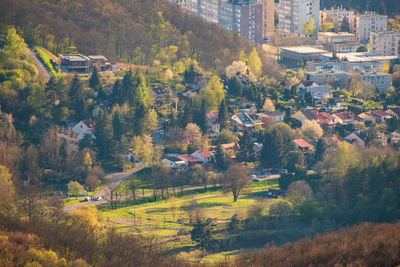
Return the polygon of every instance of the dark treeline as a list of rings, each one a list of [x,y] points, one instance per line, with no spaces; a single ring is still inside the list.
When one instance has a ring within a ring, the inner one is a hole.
[[[165,1],[159,0],[153,1],[129,0],[108,1],[85,0],[85,1],[70,0],[56,1],[5,0],[0,2],[0,24],[7,25],[15,25],[29,44],[43,45],[55,54],[76,52],[76,46],[81,53],[90,54],[102,54],[114,61],[118,60],[141,65],[151,65],[158,55],[163,53],[163,49],[172,45],[178,47],[177,59],[190,57],[197,60],[203,67],[214,68],[221,70],[232,62],[242,49],[248,50],[249,45],[241,38],[225,31],[216,25],[204,22],[199,18],[182,13],[177,7],[167,5]]]
[[[321,0],[321,8],[326,8],[337,7],[342,6],[347,9],[355,9],[359,11],[375,11],[381,14],[392,16],[399,12],[400,8],[400,2],[397,0],[381,0],[377,1],[369,0]]]

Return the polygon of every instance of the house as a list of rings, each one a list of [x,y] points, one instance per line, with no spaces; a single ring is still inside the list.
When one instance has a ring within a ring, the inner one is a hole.
[[[171,92],[169,88],[163,87],[154,87],[153,89],[152,87],[153,96],[156,102],[162,103],[168,100],[169,97]]]
[[[305,120],[313,120],[317,121],[318,124],[323,125],[328,125],[330,126],[335,124],[335,117],[325,112],[321,112],[317,110],[307,109],[302,109],[291,116],[291,118],[295,119],[302,123],[302,125]]]
[[[276,110],[271,112],[267,112],[263,113],[265,114],[269,117],[271,122],[276,123],[276,122],[280,122],[284,121],[284,113],[280,111]]]
[[[358,120],[356,120],[357,115],[351,112],[341,112],[339,113],[335,113],[331,115],[334,117],[336,123],[343,125],[347,125],[354,124],[358,122]]]
[[[231,118],[231,123],[237,126],[238,126],[243,129],[254,130],[255,128],[255,126],[252,119],[251,118],[247,113],[243,112],[241,113],[234,114]]]
[[[186,165],[186,162],[180,158],[178,157],[171,156],[167,156],[161,161],[163,165],[169,166],[171,169],[175,169],[179,171],[185,170],[184,169]]]
[[[333,97],[331,90],[331,89],[324,85],[319,85],[316,83],[311,81],[307,81],[302,83],[298,86],[299,90],[299,96],[304,98],[307,93],[310,93],[314,100],[323,102]],[[311,83],[311,85],[307,86],[307,85]]]
[[[92,72],[94,68],[100,71],[104,71],[111,68],[111,64],[107,60],[105,57],[100,55],[86,56],[79,54],[75,54],[71,55],[60,55],[60,64],[59,69],[63,72],[69,72],[88,73]]]
[[[207,122],[207,132],[209,137],[216,137],[219,135],[220,131],[220,124],[218,116],[218,111],[212,111],[206,114]]]
[[[365,143],[367,139],[367,133],[362,131],[358,132],[354,132],[345,137],[344,140],[352,144],[354,143],[358,146],[362,148],[366,147],[365,146]]]
[[[236,158],[236,153],[239,151],[240,147],[237,141],[233,143],[221,144],[221,146],[231,157],[232,158]]]
[[[185,161],[186,166],[189,166],[190,167],[195,165],[201,163],[200,160],[199,160],[191,155],[185,154],[182,155],[176,156],[180,159],[184,161]]]
[[[376,123],[376,120],[377,118],[373,113],[369,112],[366,112],[359,114],[359,117],[363,119],[367,122],[367,121],[369,122]]]
[[[313,145],[312,145],[305,140],[303,139],[296,139],[292,142],[294,142],[296,148],[302,152],[305,153],[311,153],[315,150],[314,149]]]
[[[390,108],[386,110],[386,114],[387,113],[394,118],[399,119],[400,117],[400,107],[392,107],[394,108]]]
[[[202,150],[198,150],[193,153],[192,152],[192,156],[199,160],[203,163],[208,163],[212,161],[214,156],[214,154],[208,150],[204,149]]]
[[[57,135],[61,138],[65,139],[70,145],[70,148],[74,151],[78,151],[79,149],[79,140],[80,140],[77,133],[73,132],[71,128],[65,128],[61,127],[59,128],[55,128],[58,130]]]
[[[390,114],[387,113],[387,112],[380,110],[375,110],[371,112],[376,119],[376,122],[382,123],[386,122],[386,120],[391,118]]]
[[[94,120],[88,119],[90,120],[83,120],[78,123],[73,127],[72,128],[72,132],[76,133],[78,136],[79,140],[82,140],[86,134],[90,135],[92,138],[96,138],[94,134],[95,134],[96,121]]]

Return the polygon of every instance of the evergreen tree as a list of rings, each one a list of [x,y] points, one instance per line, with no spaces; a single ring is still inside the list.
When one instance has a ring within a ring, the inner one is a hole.
[[[315,152],[315,160],[318,162],[323,160],[323,158],[326,148],[326,144],[324,140],[323,139],[319,139],[317,142]]]
[[[89,80],[89,87],[93,89],[94,91],[98,92],[101,86],[100,78],[99,75],[98,71],[96,67],[94,67],[93,70],[92,74]]]
[[[71,85],[69,90],[70,108],[70,109],[74,111],[74,117],[76,121],[80,121],[86,117],[86,106],[85,95],[80,81],[78,75],[75,75],[71,82]]]
[[[102,113],[99,117],[99,118],[96,125],[96,145],[99,151],[99,157],[102,159],[109,159],[113,153],[114,144],[113,139],[113,130],[111,121],[109,117],[106,113]]]
[[[230,157],[226,151],[222,148],[221,144],[218,144],[216,149],[215,158],[215,164],[216,168],[223,170],[226,170],[229,166],[231,162]]]
[[[229,128],[229,115],[227,106],[225,98],[223,98],[219,107],[218,120],[219,118],[220,126],[221,130],[227,128]]]
[[[201,108],[197,115],[195,119],[196,124],[198,125],[204,134],[207,132],[207,108],[205,99],[202,100]]]
[[[250,133],[248,130],[245,130],[242,136],[240,136],[239,140],[239,144],[240,150],[239,148],[239,153],[238,157],[240,161],[252,161],[254,160],[253,145],[253,144]]]
[[[236,77],[235,75],[228,80],[228,85],[229,91],[232,95],[237,96],[242,96],[242,92],[243,90],[242,86]]]
[[[126,98],[126,96],[124,96],[122,85],[121,81],[118,78],[114,84],[111,98],[112,102],[121,105],[125,102]]]
[[[191,239],[194,241],[198,242],[201,247],[204,248],[208,246],[212,238],[212,234],[211,230],[212,230],[211,220],[203,219],[204,218],[199,218],[195,224],[194,223],[193,228],[191,231]]]
[[[342,21],[341,24],[340,28],[340,32],[348,32],[350,31],[349,22],[349,18],[348,18],[345,16]]]
[[[180,124],[181,129],[182,128],[186,127],[187,124],[191,122],[193,122],[193,111],[190,103],[186,103],[184,107],[184,112],[179,115],[181,115],[179,120]]]
[[[143,104],[140,103],[140,104],[136,106],[135,112],[134,127],[134,131],[135,135],[141,135],[144,131],[144,126],[145,120],[146,110]]]
[[[146,109],[149,108],[152,103],[152,96],[146,83],[146,80],[143,73],[139,71],[139,72],[136,73],[135,78],[135,85],[133,102],[130,102],[131,106],[137,105],[139,103],[143,104]]]
[[[116,110],[113,115],[112,119],[112,123],[114,139],[115,140],[119,141],[124,132],[123,122],[123,118],[119,110]]]

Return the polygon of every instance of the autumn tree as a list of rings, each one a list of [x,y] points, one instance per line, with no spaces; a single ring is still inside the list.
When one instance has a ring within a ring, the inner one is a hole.
[[[239,164],[238,164],[230,166],[223,176],[221,182],[222,183],[224,192],[226,193],[230,191],[232,192],[234,201],[235,202],[237,201],[238,197],[243,191],[247,187],[251,184],[251,180],[244,166]]]
[[[131,143],[133,147],[133,153],[135,157],[141,159],[143,163],[147,166],[150,166],[159,161],[160,157],[160,151],[153,145],[151,136],[147,135],[142,135],[144,136],[134,136]]]
[[[0,166],[0,195],[2,196],[0,199],[0,215],[3,215],[10,214],[15,211],[15,193],[14,186],[13,186],[11,173],[9,171],[5,166],[1,165]]]
[[[191,145],[196,149],[200,149],[208,147],[207,146],[207,137],[202,135],[202,133],[200,129],[197,125],[193,123],[190,123],[186,126],[184,134],[185,138],[189,143]]]
[[[262,71],[262,62],[255,47],[254,47],[250,53],[247,62],[247,64],[251,73],[257,77],[261,77]]]
[[[315,23],[314,18],[311,18],[311,19],[304,22],[304,34],[308,36],[314,36],[315,30]]]
[[[320,139],[323,135],[323,130],[319,124],[314,120],[305,120],[302,124],[301,130],[303,134],[304,135],[308,138],[313,139],[311,140],[316,140]]]
[[[76,198],[85,192],[84,187],[82,185],[75,181],[70,181],[68,184],[68,195],[75,196]]]
[[[272,112],[275,111],[275,106],[271,99],[270,98],[266,98],[263,105],[263,110],[268,112]]]

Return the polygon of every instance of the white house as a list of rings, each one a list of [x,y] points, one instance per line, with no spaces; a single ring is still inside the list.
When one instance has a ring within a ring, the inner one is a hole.
[[[192,156],[199,160],[203,163],[206,163],[211,162],[214,156],[214,154],[208,150],[204,149],[205,150],[198,150],[193,153],[192,152]]]
[[[220,131],[220,124],[218,116],[218,111],[213,111],[208,113],[207,112],[206,118],[207,116],[207,128],[208,136],[211,137],[216,137],[219,135]]]
[[[186,162],[178,157],[168,156],[161,160],[163,165],[169,166],[170,168],[178,170],[178,171],[183,170],[186,165]]]
[[[78,135],[79,140],[82,140],[86,134],[88,134],[93,137],[91,138],[96,138],[94,134],[95,132],[96,121],[92,120],[83,120],[78,123],[72,128],[72,131]]]

